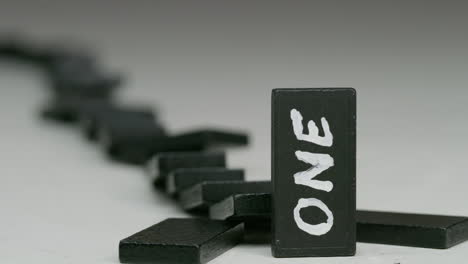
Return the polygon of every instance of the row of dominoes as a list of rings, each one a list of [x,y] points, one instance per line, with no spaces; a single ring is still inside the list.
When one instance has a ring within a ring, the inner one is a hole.
[[[168,219],[120,241],[119,254],[121,262],[182,263],[205,263],[245,240],[269,243],[273,239],[273,255],[278,257],[354,255],[356,241],[433,248],[448,248],[468,239],[468,217],[412,214],[355,210],[355,176],[352,172],[341,180],[337,171],[329,172],[330,180],[326,181],[326,175],[318,180],[314,178],[331,167],[351,172],[355,169],[355,142],[351,142],[355,134],[355,114],[352,110],[355,105],[355,92],[351,89],[281,89],[273,91],[273,174],[275,187],[270,181],[249,182],[244,179],[244,170],[228,168],[224,151],[219,151],[228,146],[244,146],[249,143],[246,133],[218,130],[199,130],[176,134],[168,132],[150,106],[121,106],[113,100],[113,95],[124,79],[120,75],[103,71],[93,56],[83,50],[53,45],[39,45],[11,36],[0,42],[0,57],[33,64],[44,70],[50,82],[51,99],[43,109],[42,116],[48,120],[77,124],[87,139],[98,142],[107,155],[117,161],[145,166],[155,188],[166,193],[188,212],[195,214],[198,218]],[[303,200],[296,194],[316,195],[324,198]],[[302,115],[309,119],[307,135],[303,132]],[[322,134],[313,121],[321,118]],[[310,169],[299,164],[298,160],[312,165]],[[320,207],[322,201],[328,201],[328,206]],[[298,207],[301,199],[306,205]],[[327,113],[330,107],[337,108]],[[321,212],[311,207],[322,208]],[[340,127],[337,122],[347,124]],[[347,168],[338,167],[345,163]]]

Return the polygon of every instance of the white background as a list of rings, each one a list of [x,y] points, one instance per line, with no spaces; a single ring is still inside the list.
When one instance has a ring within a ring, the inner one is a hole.
[[[466,166],[468,98],[468,62],[467,5],[465,1],[265,1],[69,1],[0,1],[0,30],[24,32],[34,40],[79,43],[95,48],[106,68],[124,72],[128,80],[119,97],[126,103],[148,103],[161,109],[160,114],[170,130],[176,132],[203,126],[212,126],[245,130],[251,132],[252,144],[246,150],[229,152],[229,166],[247,168],[249,180],[268,180],[270,175],[270,91],[276,87],[318,87],[351,86],[358,90],[358,147],[357,208],[456,215],[468,215],[467,199],[468,171]],[[0,63],[0,263],[118,263],[118,241],[165,218],[187,216],[172,201],[153,191],[141,168],[109,162],[96,146],[85,141],[76,129],[42,122],[36,115],[47,95],[42,76],[29,67]],[[447,250],[437,250],[358,243],[356,257],[308,259],[273,259],[268,245],[239,245],[210,263],[395,263],[462,263],[468,258],[468,242]]]

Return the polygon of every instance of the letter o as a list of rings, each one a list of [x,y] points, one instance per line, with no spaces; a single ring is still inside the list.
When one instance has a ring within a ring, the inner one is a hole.
[[[325,234],[329,232],[332,228],[334,219],[333,214],[330,210],[322,201],[315,198],[310,198],[306,199],[304,198],[300,198],[294,210],[294,219],[298,227],[305,232],[313,235],[320,236]],[[320,209],[327,215],[327,219],[326,223],[322,223],[313,225],[307,223],[301,218],[300,214],[300,210],[309,206],[314,206]]]

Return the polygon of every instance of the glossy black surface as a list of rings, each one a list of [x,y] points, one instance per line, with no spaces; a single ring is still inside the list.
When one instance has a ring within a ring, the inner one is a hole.
[[[226,167],[226,158],[224,152],[164,152],[166,153],[161,153],[153,157],[148,163],[147,167],[149,175],[155,185],[158,186],[165,187],[167,175],[175,170],[183,168],[191,168],[214,167]]]
[[[266,193],[271,192],[271,182],[267,181],[254,181],[250,182],[240,181],[226,181],[222,182],[203,182],[183,191],[179,195],[179,201],[182,207],[186,210],[206,211],[212,204],[220,201],[225,198],[234,194],[251,193]]]
[[[124,107],[113,105],[111,107],[100,109],[95,109],[91,108],[83,109],[80,113],[79,118],[80,126],[84,134],[87,139],[93,140],[97,139],[97,135],[98,127],[106,126],[109,123],[118,122],[122,122],[131,119],[135,118],[146,119],[150,122],[156,122],[156,117],[153,111],[148,107]]]
[[[323,88],[319,89],[275,89],[272,93],[272,171],[273,193],[273,229],[272,252],[275,257],[341,256],[354,255],[356,242],[355,233],[355,202],[356,150],[356,94],[353,88]],[[312,133],[316,138],[326,136],[324,121],[328,124],[333,138],[332,142],[300,139],[293,128],[293,116],[297,116],[298,112],[301,116],[299,123],[303,125],[302,134]],[[310,177],[304,182],[299,182],[294,174],[319,171],[312,183]],[[332,183],[332,189],[318,189],[316,181]],[[303,161],[310,156],[312,161]]]
[[[244,194],[235,194],[224,199],[212,205],[209,210],[211,219],[245,221],[263,221],[270,222],[272,207],[271,193],[246,193]]]
[[[80,69],[70,72],[59,72],[60,68],[55,72],[50,79],[50,86],[53,92],[62,96],[89,97],[106,98],[111,97],[115,91],[123,82],[123,76],[116,74],[102,73],[97,71],[97,69],[87,68]]]
[[[166,184],[166,192],[172,195],[174,195],[185,189],[202,182],[213,181],[221,181],[244,180],[244,170],[240,169],[228,169],[220,167],[205,167],[201,168],[187,168],[177,169],[169,173],[167,177]]]
[[[166,264],[170,263],[179,264],[205,263],[218,256],[233,247],[241,241],[243,236],[243,224],[234,222],[203,219],[167,219],[120,241],[119,248],[119,255],[121,263],[157,263]]]
[[[444,249],[449,248],[462,242],[468,239],[468,217],[437,215],[404,213],[369,211],[357,211],[357,237],[358,241],[362,242],[386,244],[429,248]]]
[[[217,149],[234,146],[244,146],[248,144],[248,136],[244,133],[219,130],[205,129],[207,130],[201,130],[193,131],[173,136],[163,141],[155,141],[152,146],[153,150],[153,153],[182,151],[200,151],[204,150]]]
[[[52,100],[48,101],[41,111],[41,116],[46,119],[65,123],[69,123],[78,122],[80,114],[84,111],[103,111],[114,108],[112,102],[106,99],[98,98],[85,98],[69,96],[59,97],[55,96]]]
[[[145,116],[139,115],[131,115],[129,116],[123,116],[117,119],[106,119],[105,122],[101,122],[97,124],[97,137],[100,144],[106,154],[114,160],[131,164],[141,165],[147,162],[151,156],[151,143],[158,140],[164,140],[167,136],[165,128],[154,120]]]
[[[243,222],[245,231],[244,236],[245,243],[271,243],[271,193],[246,193],[244,194],[235,194],[221,201],[210,206],[209,213],[211,219],[215,219],[233,221]]]

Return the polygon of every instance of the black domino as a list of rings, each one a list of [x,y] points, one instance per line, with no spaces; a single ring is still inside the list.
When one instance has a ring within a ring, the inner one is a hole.
[[[218,149],[231,146],[244,146],[248,144],[248,137],[245,133],[216,130],[206,129],[208,130],[201,130],[184,133],[179,135],[173,136],[163,141],[154,141],[153,146],[153,153],[182,151],[200,151],[214,149]]]
[[[84,71],[82,72],[75,72],[74,74],[62,75],[58,75],[53,78],[51,83],[51,87],[54,92],[59,95],[64,96],[88,97],[107,98],[111,97],[116,89],[118,88],[123,81],[123,77],[117,74],[106,74],[89,71]]]
[[[371,211],[357,211],[357,237],[358,241],[363,242],[417,247],[441,249],[446,249],[458,244],[468,239],[468,217],[422,214],[402,213]]]
[[[59,47],[52,49],[48,48],[43,50],[38,51],[37,61],[45,68],[48,75],[49,86],[54,93],[59,96],[89,97],[106,98],[111,98],[117,89],[123,83],[124,79],[121,74],[104,72],[97,64],[94,58],[84,50],[76,48],[74,49]]]
[[[87,54],[79,50],[59,49],[52,51],[45,51],[41,60],[47,70],[49,85],[54,93],[61,96],[90,97],[107,98],[112,96],[114,91],[122,84],[124,79],[122,75],[115,73],[108,73],[99,68],[94,59]]]
[[[51,100],[42,108],[41,112],[41,116],[46,119],[61,122],[68,123],[77,122],[79,119],[81,111],[101,111],[113,108],[112,103],[106,99],[98,98],[82,98],[70,96],[66,96],[62,97],[55,97]]]
[[[7,35],[0,36],[0,58],[4,58],[11,59],[16,61],[25,62],[34,62],[36,57],[36,47],[30,42],[25,40],[22,36],[11,34]]]
[[[272,252],[275,257],[347,256],[354,255],[356,246],[355,202],[356,150],[356,91],[351,88],[327,88],[323,89],[275,89],[272,93],[272,171],[274,211],[272,221],[273,227]]]
[[[0,39],[0,57],[3,58],[20,59],[25,56],[23,55],[25,54],[27,49],[24,42],[17,37],[19,36],[9,35],[3,35]]]
[[[233,194],[252,193],[267,193],[271,192],[271,182],[267,181],[254,181],[250,182],[240,181],[227,181],[223,182],[203,182],[183,191],[179,195],[179,202],[184,209],[190,211],[205,211],[212,205]]]
[[[96,140],[97,138],[98,126],[106,126],[107,123],[118,122],[123,122],[130,119],[146,119],[150,122],[156,122],[155,114],[150,108],[144,107],[123,107],[115,106],[113,107],[108,107],[100,109],[87,108],[80,111],[79,120],[80,126],[85,137],[90,140]],[[143,122],[146,120],[142,120]]]
[[[271,214],[272,210],[271,205],[271,193],[245,193],[243,194],[235,194],[224,199],[212,205],[209,210],[211,219],[239,221],[258,221],[267,222],[268,226],[271,219]]]
[[[243,235],[243,224],[234,222],[204,219],[193,219],[168,219],[161,222],[120,241],[119,248],[119,258],[122,263],[150,263],[173,264],[184,264],[205,263],[215,258],[236,245],[241,242]]]
[[[140,165],[146,163],[152,154],[152,150],[151,146],[152,142],[159,140],[163,140],[168,137],[166,131],[163,126],[152,119],[139,115],[131,115],[129,116],[120,116],[120,118],[110,118],[106,119],[106,122],[101,122],[97,124],[97,138],[104,152],[113,160],[130,164]]]
[[[244,180],[244,170],[240,169],[228,169],[220,167],[203,167],[201,168],[187,168],[177,169],[169,173],[167,177],[166,184],[166,192],[172,195],[175,195],[181,191],[186,189],[192,186],[205,181],[228,181],[237,180],[239,181]]]
[[[219,202],[212,205],[209,210],[209,214],[211,219],[225,220],[243,222],[245,230],[245,234],[244,238],[246,242],[265,243],[269,243],[271,239],[271,193],[247,193],[243,194],[235,194],[226,198]]]
[[[165,187],[167,177],[172,171],[183,168],[191,168],[214,167],[226,167],[226,158],[224,152],[167,152],[165,153],[161,153],[155,156],[148,162],[147,167],[148,174],[155,186]]]

